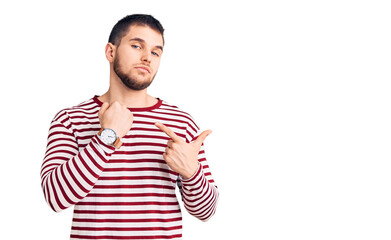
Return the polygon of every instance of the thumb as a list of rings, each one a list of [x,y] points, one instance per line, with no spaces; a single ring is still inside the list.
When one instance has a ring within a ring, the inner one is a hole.
[[[98,113],[98,116],[101,117],[105,112],[108,108],[109,107],[109,103],[108,102],[104,102],[101,107]]]
[[[207,131],[203,131],[194,142],[195,143],[200,147],[207,136],[213,132],[210,130],[205,130]]]

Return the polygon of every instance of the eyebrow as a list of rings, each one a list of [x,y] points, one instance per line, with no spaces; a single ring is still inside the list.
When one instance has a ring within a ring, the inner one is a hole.
[[[137,37],[135,38],[133,38],[128,41],[135,41],[143,43],[145,43],[145,40]],[[162,51],[163,51],[163,47],[159,45],[155,46],[155,47],[161,50]]]

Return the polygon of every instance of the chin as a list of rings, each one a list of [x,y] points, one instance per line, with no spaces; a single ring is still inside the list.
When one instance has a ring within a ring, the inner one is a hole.
[[[152,82],[152,80],[147,80],[139,81],[135,80],[137,81],[126,79],[125,81],[121,79],[125,86],[130,89],[138,91],[143,90],[149,87]]]

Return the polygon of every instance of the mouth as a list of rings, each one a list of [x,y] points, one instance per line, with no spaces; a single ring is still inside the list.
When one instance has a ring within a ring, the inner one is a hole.
[[[145,66],[138,66],[135,68],[142,72],[146,73],[150,73],[151,72],[149,67]]]

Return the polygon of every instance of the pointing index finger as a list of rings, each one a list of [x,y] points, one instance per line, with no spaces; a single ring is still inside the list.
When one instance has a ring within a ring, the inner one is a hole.
[[[183,141],[180,137],[176,135],[174,131],[163,124],[159,122],[156,122],[155,125],[157,127],[163,131],[165,133],[175,142],[179,142]]]

